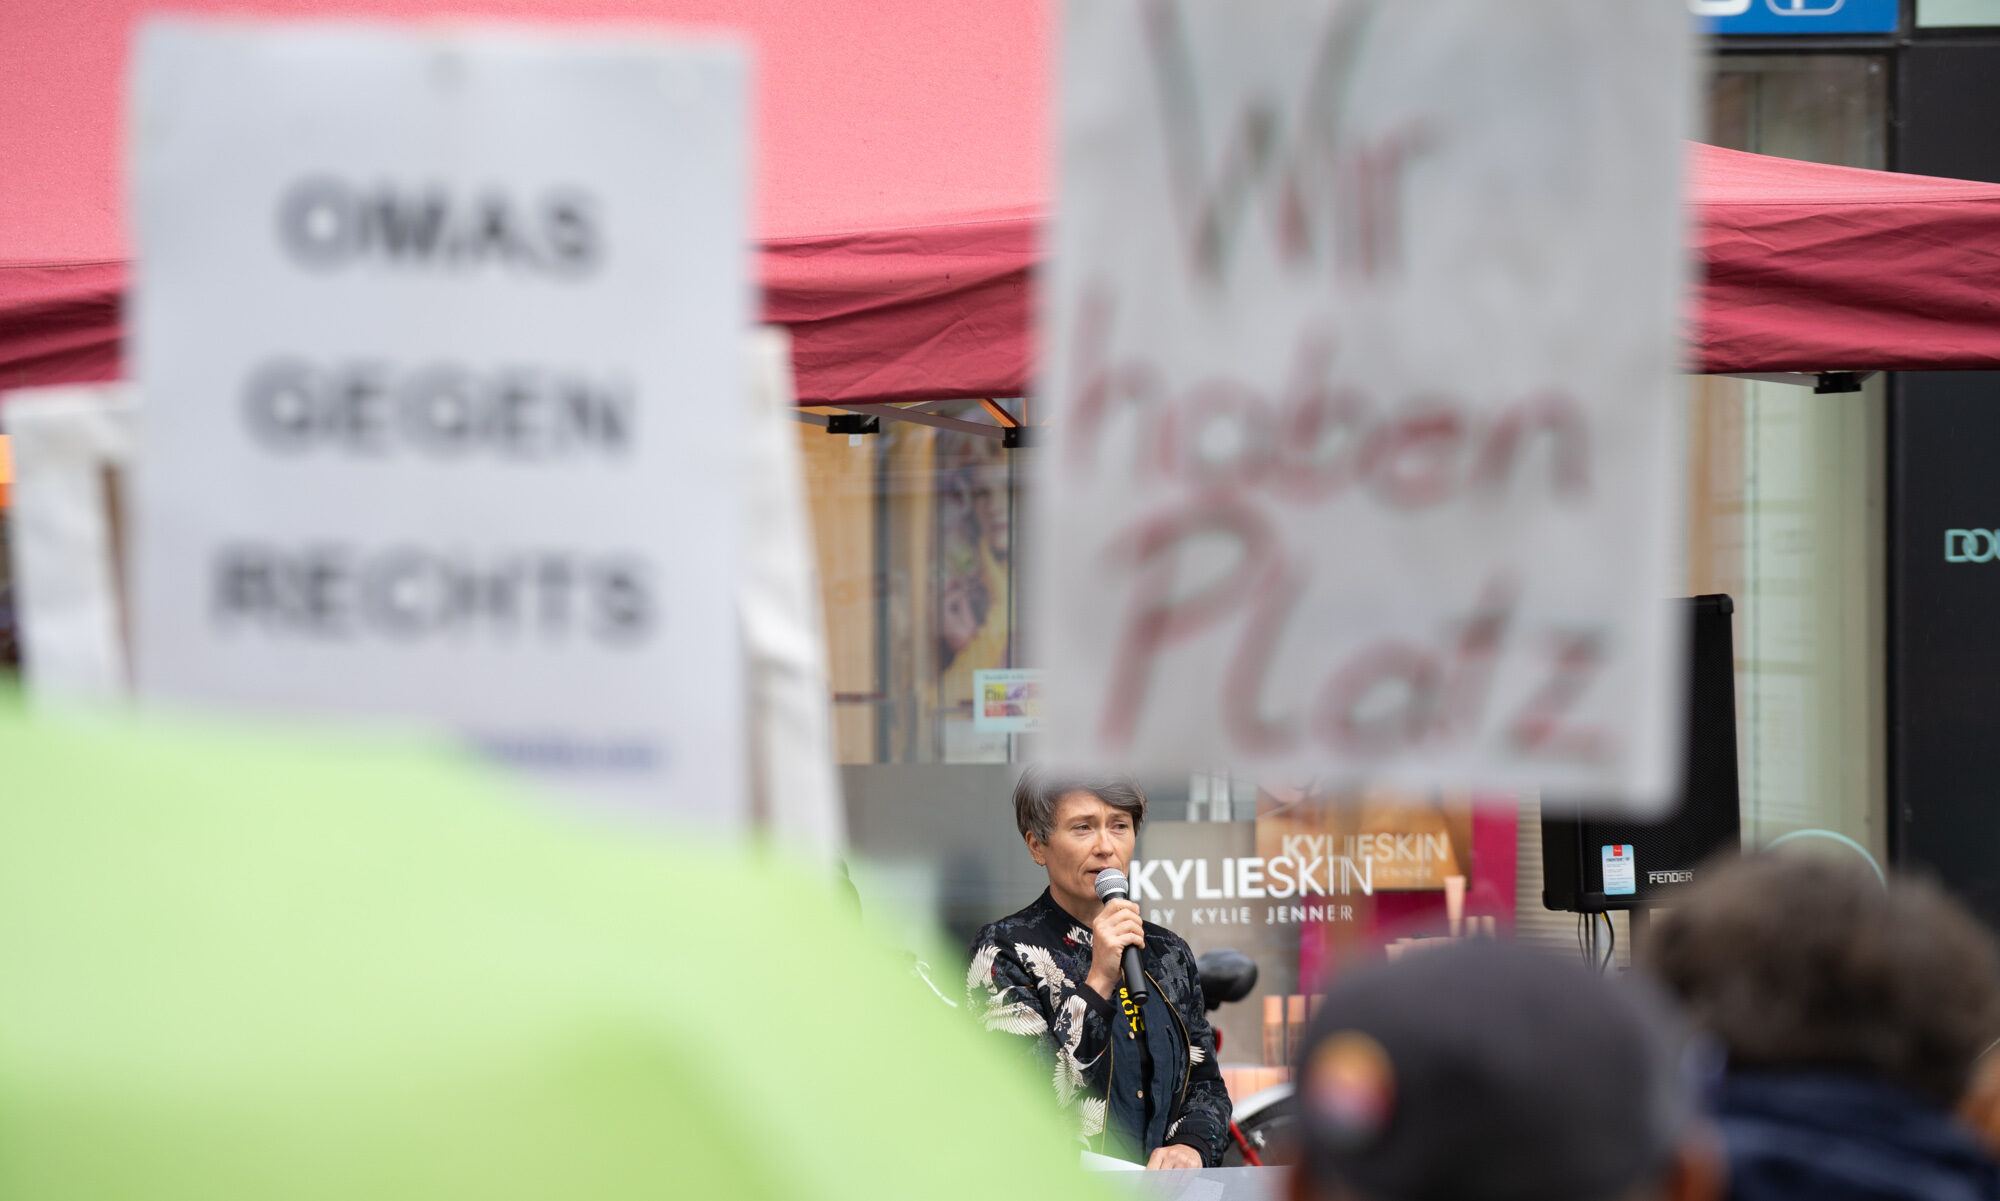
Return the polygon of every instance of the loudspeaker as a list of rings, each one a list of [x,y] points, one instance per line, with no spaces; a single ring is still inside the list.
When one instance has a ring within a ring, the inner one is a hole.
[[[1541,830],[1544,874],[1543,905],[1552,911],[1593,912],[1671,904],[1673,895],[1693,883],[1698,865],[1715,852],[1740,845],[1740,809],[1734,692],[1732,601],[1727,595],[1706,595],[1678,601],[1692,623],[1687,700],[1685,768],[1681,795],[1665,817],[1651,822],[1571,816],[1544,817]]]

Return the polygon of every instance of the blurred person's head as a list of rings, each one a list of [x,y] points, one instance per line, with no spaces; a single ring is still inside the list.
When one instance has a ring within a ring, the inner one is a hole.
[[[1707,1129],[1696,1122],[1683,1078],[1679,1029],[1662,1002],[1641,983],[1603,978],[1576,961],[1482,940],[1417,952],[1343,978],[1327,993],[1296,1066],[1301,1152],[1292,1201],[1709,1201],[1721,1195],[1720,1156]]]
[[[2000,1033],[2000,969],[1990,937],[1963,909],[1927,882],[1892,877],[1886,885],[1863,865],[1808,856],[1761,854],[1723,862],[1659,917],[1651,945],[1649,964],[1685,1005],[1691,1018],[1724,1043],[1732,1070],[1834,1070],[1884,1079],[1947,1108],[1963,1095],[1977,1057]]]
[[[1035,862],[1047,870],[1051,894],[1064,910],[1087,921],[1101,906],[1094,889],[1097,874],[1108,867],[1127,872],[1147,803],[1143,792],[1135,781],[1125,776],[1068,774],[1030,766],[1021,776],[1013,793],[1017,825]]]

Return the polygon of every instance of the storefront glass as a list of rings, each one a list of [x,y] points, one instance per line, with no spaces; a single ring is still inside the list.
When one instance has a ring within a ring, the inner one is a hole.
[[[2000,27],[2000,0],[1916,0],[1915,22],[1918,27]]]
[[[892,420],[878,436],[829,435],[813,426],[802,426],[809,490],[815,509],[830,638],[838,757],[842,763],[1006,763],[1015,757],[1010,734],[982,731],[974,719],[975,673],[1018,666],[1018,568],[1013,554],[1018,458],[994,436]],[[929,414],[946,421],[986,420],[975,403],[967,402]]]
[[[1850,839],[1881,860],[1885,850],[1884,567],[1884,380],[1878,374],[1857,393],[1819,395],[1797,386],[1705,377],[1693,380],[1690,411],[1689,587],[1693,592],[1725,592],[1735,597],[1740,752],[1745,839],[1761,845],[1796,831],[1823,831]],[[1719,58],[1712,91],[1711,141],[1723,146],[1805,160],[1876,169],[1886,167],[1887,66],[1879,55],[1758,55]]]

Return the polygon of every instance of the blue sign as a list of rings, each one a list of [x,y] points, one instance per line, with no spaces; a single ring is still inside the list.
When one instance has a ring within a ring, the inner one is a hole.
[[[1690,8],[1707,32],[1720,34],[1805,35],[1848,33],[1891,33],[1899,30],[1900,0],[1687,0]]]

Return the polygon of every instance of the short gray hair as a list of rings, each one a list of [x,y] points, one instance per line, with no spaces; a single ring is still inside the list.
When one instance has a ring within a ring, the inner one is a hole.
[[[1135,832],[1143,822],[1147,803],[1144,793],[1135,780],[1127,776],[1056,773],[1032,764],[1025,769],[1016,785],[1013,797],[1018,829],[1024,836],[1032,832],[1039,841],[1047,843],[1051,836],[1055,812],[1062,797],[1074,791],[1085,791],[1130,816]]]

